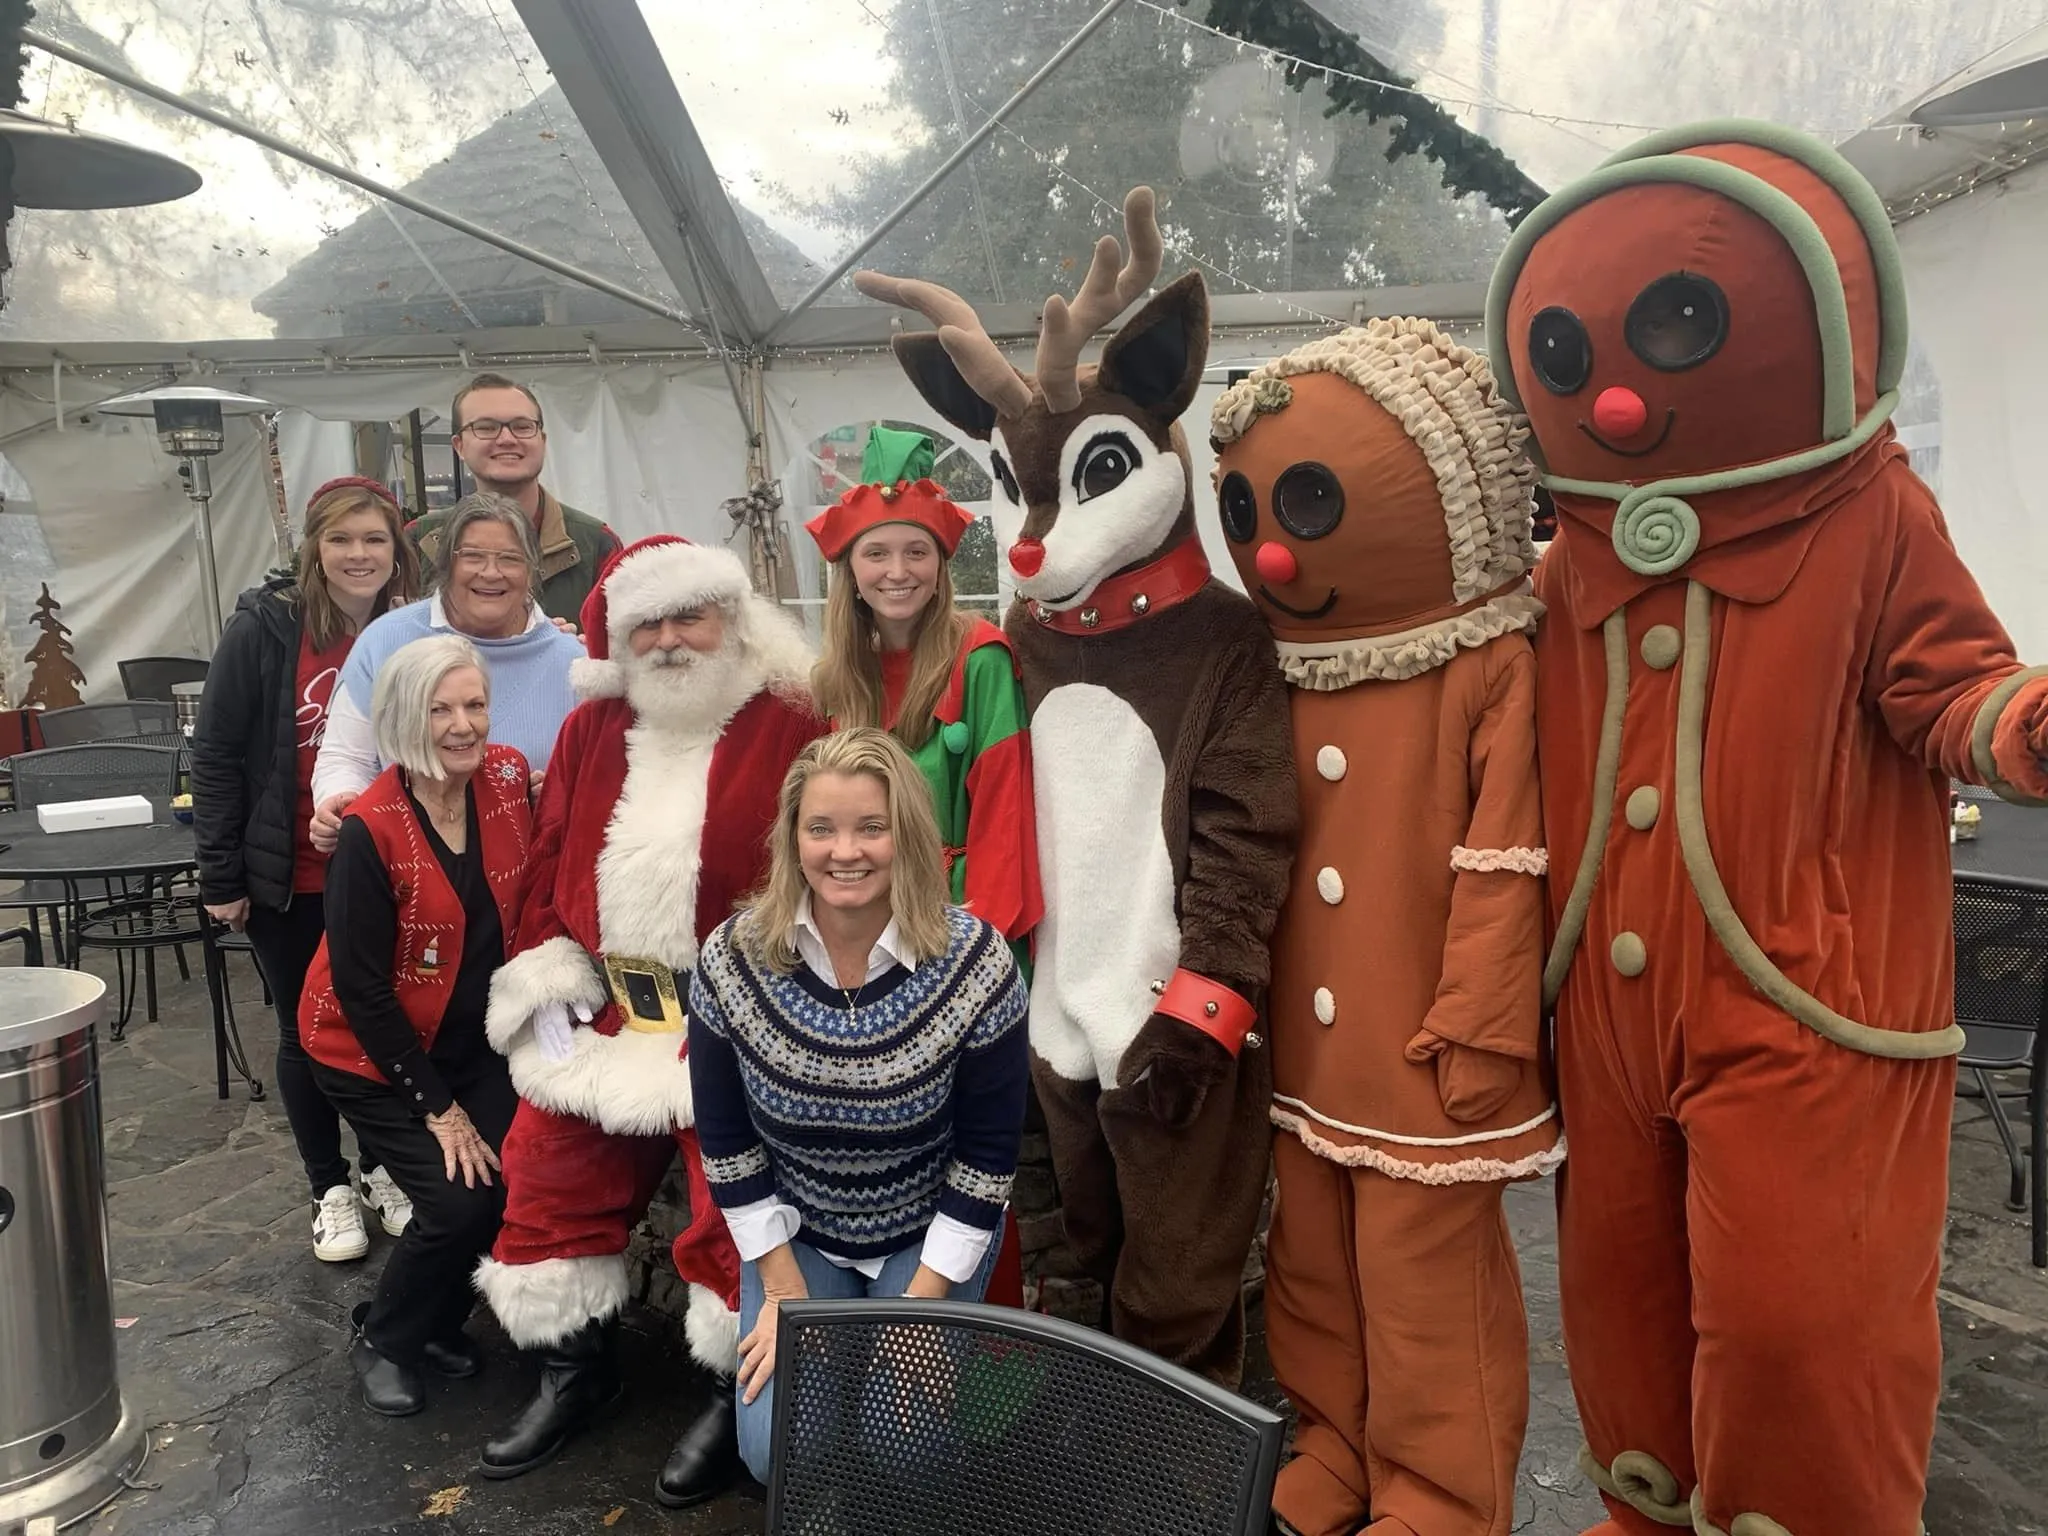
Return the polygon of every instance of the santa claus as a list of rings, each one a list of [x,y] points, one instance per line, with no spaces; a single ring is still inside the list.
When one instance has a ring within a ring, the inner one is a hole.
[[[677,1271],[691,1288],[685,1332],[694,1358],[728,1380],[737,1365],[738,1257],[706,1185],[694,1131],[683,1004],[700,942],[764,874],[777,790],[795,753],[825,730],[804,692],[811,658],[799,627],[769,600],[754,595],[734,554],[661,534],[614,554],[580,615],[591,656],[574,667],[581,702],[564,723],[546,779],[512,958],[493,977],[487,1027],[492,1044],[507,1056],[521,1102],[502,1151],[508,1198],[502,1230],[476,1284],[513,1340],[542,1357],[540,1386],[507,1431],[484,1447],[480,1471],[489,1478],[513,1478],[543,1463],[621,1395],[613,1342],[628,1283],[623,1251],[678,1149],[687,1177],[692,1222],[673,1247]],[[716,1495],[738,1471],[732,1388],[718,1382],[656,1480],[660,1502],[679,1508]]]

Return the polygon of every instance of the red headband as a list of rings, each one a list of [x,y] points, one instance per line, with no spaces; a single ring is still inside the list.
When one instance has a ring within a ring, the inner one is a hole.
[[[345,476],[331,479],[320,486],[310,496],[307,504],[308,509],[328,494],[346,488],[359,488],[371,493],[402,515],[403,508],[386,484],[369,477],[361,476]]]

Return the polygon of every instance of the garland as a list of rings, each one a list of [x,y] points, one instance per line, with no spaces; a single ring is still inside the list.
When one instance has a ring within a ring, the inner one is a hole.
[[[20,41],[21,33],[34,18],[34,7],[25,0],[0,0],[0,108],[18,109],[23,99],[23,81],[29,63],[27,51]]]
[[[1369,123],[1391,120],[1388,160],[1418,153],[1442,168],[1441,184],[1455,196],[1478,194],[1514,226],[1547,194],[1492,142],[1466,129],[1440,107],[1414,91],[1415,81],[1399,74],[1364,49],[1357,38],[1337,28],[1303,0],[1208,0],[1206,24],[1254,46],[1276,50],[1338,72],[1325,82],[1332,102],[1327,114],[1363,114]],[[1306,86],[1312,73],[1299,65],[1286,65],[1287,82],[1298,91]],[[1191,0],[1172,0],[1184,10]]]

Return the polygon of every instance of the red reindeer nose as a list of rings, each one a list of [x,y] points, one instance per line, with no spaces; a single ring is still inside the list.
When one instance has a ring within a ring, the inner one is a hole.
[[[1008,558],[1013,569],[1019,576],[1028,578],[1036,574],[1042,567],[1045,557],[1045,547],[1042,540],[1027,538],[1019,540],[1011,549]]]
[[[1265,581],[1276,584],[1285,584],[1295,580],[1299,572],[1298,563],[1292,552],[1285,546],[1273,541],[1266,541],[1259,546],[1254,557],[1255,568]]]
[[[1640,432],[1648,418],[1648,409],[1642,398],[1633,390],[1618,386],[1605,389],[1595,399],[1592,410],[1593,424],[1605,437],[1626,438]]]

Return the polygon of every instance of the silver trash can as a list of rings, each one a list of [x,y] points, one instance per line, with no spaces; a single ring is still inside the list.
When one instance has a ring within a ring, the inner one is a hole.
[[[105,983],[89,974],[60,969],[0,968],[0,1536],[65,1527],[118,1495],[148,1454],[144,1426],[124,1409],[118,1383],[107,1249],[102,1128],[95,1029],[103,1010]]]

